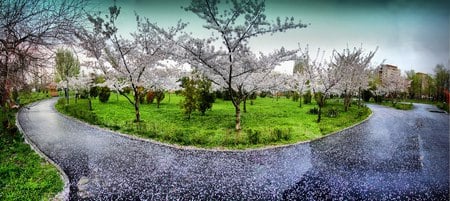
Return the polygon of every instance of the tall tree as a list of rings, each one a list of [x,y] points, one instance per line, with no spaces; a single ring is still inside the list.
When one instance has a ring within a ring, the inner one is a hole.
[[[65,82],[64,93],[65,91],[65,97],[67,101],[67,104],[69,104],[69,78],[78,76],[78,75],[80,71],[80,63],[78,59],[74,57],[74,56],[71,51],[63,49],[58,49],[56,53],[55,60],[57,77],[60,81]]]
[[[240,65],[241,58],[246,56],[245,52],[250,52],[248,45],[248,40],[257,36],[269,33],[282,32],[287,30],[306,27],[306,25],[299,22],[295,22],[292,17],[284,20],[278,18],[273,23],[267,19],[265,13],[265,2],[260,0],[247,0],[239,1],[237,0],[225,1],[226,5],[221,4],[219,0],[192,0],[189,6],[184,9],[187,11],[191,11],[206,22],[204,28],[211,30],[219,34],[218,38],[213,37],[204,40],[194,39],[187,40],[182,46],[186,51],[194,66],[198,66],[214,83],[224,88],[228,89],[232,103],[235,109],[235,131],[241,131],[241,110],[240,105],[243,100],[242,86],[236,84],[236,80],[240,79],[247,74],[252,73],[265,66],[252,66]],[[287,56],[296,53],[282,50],[281,50],[270,56],[280,61]],[[216,49],[213,45],[222,42],[222,47]]]
[[[311,56],[308,47],[301,50],[301,59],[304,65],[303,67],[306,74],[306,79],[310,82],[310,86],[313,91],[317,104],[319,108],[318,113],[318,117],[317,122],[321,121],[322,108],[324,107],[327,99],[331,93],[335,92],[342,78],[342,73],[339,68],[335,65],[329,64],[324,61],[323,57],[323,53],[321,54],[319,48],[315,57]]]
[[[447,94],[450,89],[450,71],[449,67],[444,67],[444,65],[440,64],[436,66],[434,70],[435,74],[436,95],[438,101],[447,101],[449,100],[445,100],[445,91],[447,91]]]
[[[391,73],[393,74],[388,74],[384,77],[383,78],[381,84],[381,89],[384,93],[386,97],[387,96],[391,98],[391,101],[394,106],[397,104],[400,94],[407,91],[408,82],[407,79],[399,74],[397,74]]]
[[[351,51],[348,47],[341,52],[334,51],[330,65],[332,65],[339,70],[342,76],[342,80],[340,82],[338,87],[344,96],[344,111],[348,111],[353,95],[357,92],[359,98],[362,90],[368,88],[368,84],[369,70],[371,63],[371,61],[375,54],[376,50],[365,54],[362,48],[353,48]]]
[[[82,41],[81,45],[87,51],[89,55],[97,60],[97,65],[102,71],[111,85],[133,105],[135,112],[135,121],[140,123],[140,98],[142,91],[145,73],[152,73],[148,70],[159,66],[161,61],[168,58],[168,54],[175,45],[172,40],[175,34],[185,27],[185,24],[178,23],[176,27],[165,30],[152,23],[146,18],[142,18],[136,14],[137,26],[137,30],[131,34],[132,40],[126,39],[122,37],[117,33],[118,29],[116,25],[116,21],[120,13],[120,7],[114,6],[109,7],[109,15],[106,15],[106,20],[98,15],[89,15],[88,20],[93,24],[93,31],[89,31],[85,29],[79,32],[77,36]],[[133,98],[122,91],[124,86],[130,87],[133,91]]]
[[[0,105],[3,107],[9,98],[9,88],[15,84],[21,84],[20,74],[28,69],[30,62],[35,62],[42,63],[47,62],[48,57],[41,59],[56,44],[62,41],[68,41],[72,36],[73,31],[79,27],[83,15],[85,11],[86,0],[2,0],[0,3]]]

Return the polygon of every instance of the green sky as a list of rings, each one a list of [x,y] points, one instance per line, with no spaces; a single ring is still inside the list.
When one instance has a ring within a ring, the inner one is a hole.
[[[283,46],[290,49],[308,45],[313,49],[321,48],[329,54],[334,49],[340,50],[347,47],[363,46],[366,50],[373,50],[377,47],[379,48],[374,63],[387,63],[399,66],[403,71],[411,69],[422,72],[431,73],[436,64],[450,65],[449,54],[449,4],[445,1],[435,1],[431,0],[415,1],[400,0],[390,1],[386,0],[374,1],[364,0],[360,1],[352,0],[317,0],[313,1],[297,0],[266,0],[266,13],[269,18],[292,16],[304,23],[310,24],[307,28],[301,29],[259,37],[251,41],[251,46],[254,51],[261,51],[266,53]],[[199,37],[208,37],[211,33],[201,26],[205,23],[192,13],[184,11],[181,7],[189,4],[189,0],[136,0],[132,1],[118,0],[118,5],[122,7],[119,26],[121,33],[125,35],[135,29],[135,21],[134,12],[147,17],[162,26],[174,25],[180,19],[185,22],[189,22],[188,31]],[[92,6],[104,9],[113,2],[100,1]]]

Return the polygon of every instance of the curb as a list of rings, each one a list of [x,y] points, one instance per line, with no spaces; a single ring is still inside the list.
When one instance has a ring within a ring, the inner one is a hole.
[[[373,115],[373,111],[371,110],[371,114],[365,119],[355,124],[334,132],[321,136],[321,137],[310,140],[298,142],[292,144],[288,144],[268,146],[263,147],[259,148],[254,148],[239,150],[228,149],[214,148],[209,149],[207,148],[203,148],[192,146],[188,146],[176,145],[162,142],[151,139],[142,138],[131,134],[124,134],[110,129],[105,127],[101,127],[98,125],[93,125],[81,120],[71,116],[64,114],[60,112],[56,109],[54,103],[53,108],[57,113],[66,118],[70,120],[76,121],[85,125],[112,133],[126,138],[139,141],[152,143],[157,145],[180,150],[198,151],[221,152],[245,152],[262,151],[276,149],[280,149],[298,145],[303,144],[310,143],[339,133],[345,130],[355,127],[368,121]]]
[[[15,116],[16,120],[16,126],[24,138],[25,142],[25,143],[29,144],[32,149],[42,158],[46,161],[53,165],[57,170],[59,174],[61,179],[63,180],[64,184],[63,190],[56,194],[54,198],[50,199],[53,200],[61,200],[68,201],[69,199],[70,184],[68,176],[66,174],[59,165],[41,151],[25,133],[21,126],[18,118],[18,114],[21,112],[24,107],[21,107]],[[36,102],[32,102],[34,103],[38,103],[42,101],[43,100]]]

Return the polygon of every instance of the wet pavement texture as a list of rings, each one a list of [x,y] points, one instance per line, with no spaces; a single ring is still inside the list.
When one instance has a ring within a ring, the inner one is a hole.
[[[39,149],[58,164],[70,178],[70,200],[449,200],[449,114],[430,112],[437,109],[432,105],[414,104],[414,109],[410,111],[402,111],[376,105],[370,105],[374,115],[367,121],[357,126],[312,142],[271,149],[246,151],[216,151],[180,149],[145,141],[131,139],[75,121],[60,114],[53,107],[57,98],[41,102],[19,112],[18,120],[25,133]]]

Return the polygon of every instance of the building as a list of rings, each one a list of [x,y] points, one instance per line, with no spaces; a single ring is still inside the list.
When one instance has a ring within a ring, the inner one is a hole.
[[[401,77],[401,73],[400,68],[399,70],[397,66],[386,64],[382,64],[378,69],[378,75],[380,79],[381,83],[383,83],[383,81],[386,81],[388,77]]]

